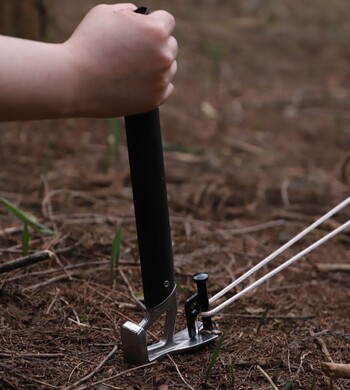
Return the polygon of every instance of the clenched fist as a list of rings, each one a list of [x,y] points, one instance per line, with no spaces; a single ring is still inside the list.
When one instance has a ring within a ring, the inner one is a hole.
[[[174,17],[164,11],[156,11],[147,16],[132,12],[137,8],[131,4],[120,4],[116,5],[99,5],[93,8],[82,21],[68,40],[61,44],[50,44],[0,36],[0,120],[18,120],[63,117],[111,117],[145,112],[158,106],[168,99],[174,88],[172,82],[177,70],[176,58],[178,49],[176,40],[172,35],[175,25]]]

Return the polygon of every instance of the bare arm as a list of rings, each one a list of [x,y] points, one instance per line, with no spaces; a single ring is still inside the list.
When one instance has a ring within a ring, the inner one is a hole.
[[[146,16],[133,13],[135,6],[128,4],[100,5],[90,11],[67,41],[61,44],[50,44],[0,36],[0,120],[22,120],[67,117],[109,117],[144,112],[162,104],[171,94],[173,90],[172,80],[176,72],[177,43],[172,34],[175,25],[173,17],[164,11],[158,11]]]

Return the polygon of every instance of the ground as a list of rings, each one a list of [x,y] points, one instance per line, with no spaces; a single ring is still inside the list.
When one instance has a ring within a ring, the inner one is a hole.
[[[55,230],[54,236],[47,236],[30,231],[30,251],[49,249],[57,254],[56,258],[0,275],[0,389],[90,388],[95,389],[272,389],[258,365],[274,380],[278,389],[350,389],[349,379],[330,380],[320,369],[321,362],[350,363],[350,342],[349,273],[320,271],[319,263],[349,263],[349,233],[340,234],[214,317],[215,326],[223,332],[223,343],[216,363],[205,380],[215,348],[213,344],[189,354],[175,355],[148,367],[135,369],[123,361],[119,328],[128,319],[138,323],[145,313],[136,301],[142,292],[127,154],[123,129],[117,157],[111,139],[111,123],[107,120],[69,120],[0,124],[0,197],[8,199]],[[179,306],[178,327],[184,327],[182,304],[195,288],[190,276],[199,271],[209,272],[209,291],[211,296],[349,195],[350,105],[350,82],[349,5],[346,0],[324,1],[205,1],[190,2],[150,1],[151,8],[165,7],[177,17],[176,35],[180,44],[179,67],[175,95],[161,110],[167,180]],[[0,232],[0,264],[21,257],[21,224],[1,207]],[[345,209],[262,270],[268,271],[348,219],[350,210]],[[119,227],[123,230],[120,260],[114,273],[110,267],[111,242]],[[76,383],[90,373],[94,374],[84,382]],[[157,334],[162,327],[159,323],[152,333]],[[64,12],[69,11],[70,2],[65,2]],[[75,18],[80,17],[74,1]],[[258,278],[252,274],[249,284]],[[112,350],[109,361],[103,361]]]

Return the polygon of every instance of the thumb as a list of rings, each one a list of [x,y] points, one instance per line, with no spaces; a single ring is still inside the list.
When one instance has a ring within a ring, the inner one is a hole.
[[[133,11],[138,8],[133,4],[131,3],[124,3],[122,4],[114,4],[110,5],[111,9],[114,11]]]

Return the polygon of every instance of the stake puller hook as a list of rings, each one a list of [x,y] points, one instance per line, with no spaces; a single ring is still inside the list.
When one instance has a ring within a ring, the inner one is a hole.
[[[190,297],[185,304],[185,312],[187,324],[187,329],[175,333],[177,309],[176,289],[168,206],[165,177],[159,113],[158,108],[150,112],[125,117],[126,132],[137,232],[145,306],[146,310],[144,319],[138,324],[128,321],[123,324],[121,328],[122,347],[125,360],[130,363],[140,365],[159,360],[167,355],[186,351],[200,347],[216,339],[218,334],[212,332],[211,318],[204,318],[203,322],[197,321],[197,316],[208,309],[208,297],[206,283],[209,275],[202,273],[195,274],[193,278],[197,285],[197,293]],[[163,335],[160,341],[154,344],[148,345],[146,331],[165,314]],[[148,11],[147,7],[140,7],[135,12],[147,15]]]

